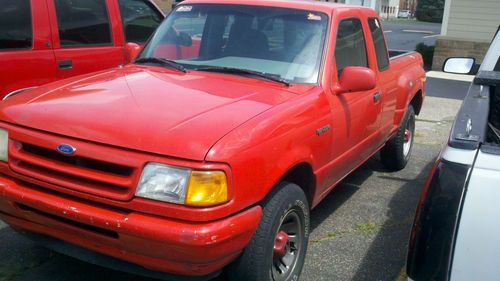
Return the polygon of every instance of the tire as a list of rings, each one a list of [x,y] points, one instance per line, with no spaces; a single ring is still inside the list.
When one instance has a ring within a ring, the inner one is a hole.
[[[260,223],[250,242],[240,257],[227,268],[227,276],[230,281],[298,281],[304,263],[309,235],[309,207],[305,194],[299,186],[285,182],[279,182],[275,188],[275,192],[269,195],[263,204],[263,211]]]
[[[390,139],[387,142],[381,150],[380,157],[381,155],[381,160],[385,167],[391,170],[396,171],[402,170],[406,166],[410,159],[414,141],[415,125],[415,113],[412,105],[409,105],[408,109],[402,122],[395,135]]]

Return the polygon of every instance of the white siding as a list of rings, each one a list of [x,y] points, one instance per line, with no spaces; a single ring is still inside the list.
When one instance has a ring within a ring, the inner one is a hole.
[[[500,23],[500,0],[446,0],[451,1],[449,5],[449,16],[446,29],[446,36],[471,40],[488,41],[492,39]]]

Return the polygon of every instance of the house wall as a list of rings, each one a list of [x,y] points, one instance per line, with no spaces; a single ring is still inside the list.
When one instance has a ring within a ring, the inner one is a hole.
[[[500,0],[447,0],[449,7],[449,16],[447,21],[443,22],[442,35],[457,38],[465,38],[471,40],[491,41],[500,23]]]
[[[165,12],[169,12],[171,10],[172,4],[172,0],[154,0],[155,3]]]
[[[500,0],[477,0],[473,1],[467,0],[446,0],[442,27],[441,36],[437,38],[436,47],[433,62],[433,69],[437,70],[441,70],[444,62],[448,57],[472,57],[476,58],[477,62],[481,63],[493,37],[500,24],[500,18],[499,14],[500,8]]]

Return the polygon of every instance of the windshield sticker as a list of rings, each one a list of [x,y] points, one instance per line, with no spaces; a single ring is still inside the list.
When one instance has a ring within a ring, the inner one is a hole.
[[[188,12],[192,11],[192,6],[181,6],[175,11],[180,12]]]
[[[312,14],[314,13],[309,13],[308,16],[308,20],[310,20],[321,21],[321,17],[320,15]]]

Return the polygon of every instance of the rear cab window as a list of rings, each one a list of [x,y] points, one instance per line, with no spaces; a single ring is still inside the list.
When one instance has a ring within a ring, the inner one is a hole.
[[[112,40],[109,16],[105,0],[54,0],[59,31],[60,43],[61,47],[86,46],[112,45]]]
[[[145,43],[163,20],[163,16],[148,0],[118,0],[126,42]]]
[[[354,17],[341,20],[337,30],[337,37],[335,47],[335,58],[338,76],[340,76],[343,69],[348,66],[357,66],[368,67],[368,63],[366,47],[366,43],[360,18]]]
[[[368,23],[370,30],[376,54],[377,62],[379,71],[383,71],[389,69],[389,58],[386,44],[382,27],[380,21],[376,18],[368,18]]]
[[[0,7],[0,51],[4,51],[22,49],[31,49],[33,44],[32,21],[31,9],[29,0],[2,0]]]

